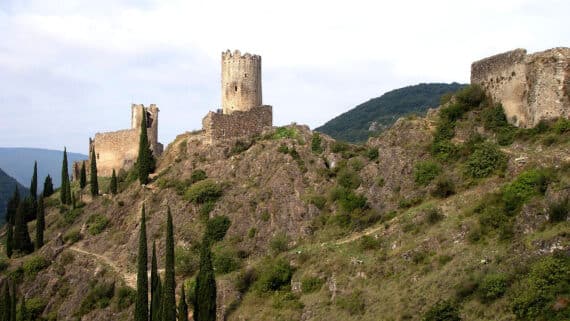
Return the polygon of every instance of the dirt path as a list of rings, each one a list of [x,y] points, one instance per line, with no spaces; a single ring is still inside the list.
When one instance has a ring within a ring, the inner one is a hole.
[[[105,256],[85,250],[76,246],[70,246],[68,249],[77,253],[92,257],[99,263],[109,266],[117,275],[121,276],[127,286],[134,289],[136,288],[137,278],[136,273],[128,273],[124,271],[118,266],[109,258]],[[164,273],[164,269],[158,269],[159,274]],[[150,271],[148,271],[148,275],[150,278]]]

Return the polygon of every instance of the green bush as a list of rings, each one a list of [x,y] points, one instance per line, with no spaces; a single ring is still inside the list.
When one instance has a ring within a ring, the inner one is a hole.
[[[288,246],[289,240],[288,236],[284,233],[277,233],[270,241],[270,248],[275,255],[284,252],[288,250]]]
[[[256,281],[258,277],[256,270],[252,268],[247,268],[247,269],[240,271],[240,272],[237,276],[235,282],[235,287],[238,292],[242,294],[245,294],[249,289]]]
[[[337,183],[341,186],[348,189],[355,189],[359,187],[361,183],[361,179],[357,173],[347,168],[343,168],[338,172],[337,177]]]
[[[363,292],[361,290],[357,290],[347,295],[340,296],[337,298],[336,305],[342,309],[346,311],[351,315],[359,315],[364,314],[366,307],[364,296]]]
[[[208,220],[205,233],[205,238],[213,242],[217,242],[222,240],[225,236],[231,224],[231,222],[227,216],[219,215],[221,216],[216,216]]]
[[[482,117],[484,128],[488,130],[496,131],[502,128],[510,126],[507,120],[506,113],[505,115],[503,107],[500,103],[492,107],[487,108],[482,111]]]
[[[310,204],[314,205],[316,207],[320,210],[322,210],[325,208],[327,200],[324,196],[321,195],[311,194],[306,197],[306,201]]]
[[[426,215],[425,220],[429,225],[433,225],[442,220],[443,220],[444,216],[439,209],[435,208],[430,208],[429,210],[428,208]]]
[[[115,286],[114,283],[96,283],[91,286],[89,291],[82,301],[78,312],[79,316],[83,316],[93,310],[98,309],[102,309],[108,307],[114,295]]]
[[[185,248],[181,246],[175,246],[175,271],[185,276],[190,276],[194,274],[198,270],[199,264],[199,253],[190,249]]]
[[[63,212],[63,216],[65,225],[69,226],[73,224],[75,222],[76,218],[80,216],[82,214],[83,210],[82,208],[77,208],[73,209],[66,210]]]
[[[301,279],[301,289],[303,293],[311,293],[320,290],[323,284],[324,284],[324,280],[320,278],[316,277],[305,277]]]
[[[284,259],[278,259],[280,260],[267,262],[263,268],[257,279],[254,286],[258,292],[263,293],[280,290],[282,288],[289,285],[294,271],[290,264]]]
[[[379,152],[378,148],[369,148],[368,150],[367,148],[366,154],[367,158],[371,161],[373,161],[377,160],[379,156]]]
[[[451,179],[447,177],[443,176],[441,176],[436,180],[435,185],[431,192],[431,195],[435,197],[442,198],[446,198],[454,194],[455,194],[455,185]]]
[[[278,127],[274,132],[269,138],[275,140],[288,138],[290,139],[294,139],[298,137],[299,135],[296,127]]]
[[[570,256],[563,253],[544,257],[532,265],[529,273],[515,286],[514,293],[511,299],[511,304],[512,310],[518,320],[523,320],[527,321],[536,320],[542,320],[557,321],[568,320],[568,316],[569,311],[568,307],[558,310],[552,309],[553,304],[561,297],[568,296],[570,287]]]
[[[34,255],[27,259],[23,262],[23,269],[24,275],[28,278],[33,278],[42,270],[48,267],[50,264],[49,260],[48,260],[42,256],[38,255]]]
[[[222,196],[222,190],[220,186],[212,180],[207,179],[198,182],[189,187],[186,191],[184,195],[185,199],[193,203],[202,204],[208,202],[215,202],[218,198]]]
[[[213,256],[213,265],[216,273],[221,274],[226,274],[238,270],[240,267],[240,263],[237,258],[237,254],[231,251],[227,250],[223,250],[219,252],[216,252]]]
[[[190,179],[191,183],[193,184],[200,181],[205,180],[207,177],[206,171],[199,169],[192,171]]]
[[[287,145],[285,144],[280,144],[277,150],[279,152],[285,154],[289,154],[289,150]]]
[[[314,132],[312,136],[311,143],[311,149],[314,153],[319,154],[323,152],[322,142],[322,138],[321,138],[319,133],[315,132]]]
[[[482,143],[477,146],[475,152],[467,159],[467,173],[474,178],[481,178],[486,177],[497,171],[505,169],[506,163],[506,156],[496,147],[498,146],[488,143]]]
[[[338,203],[341,209],[342,210],[347,213],[351,213],[356,210],[362,210],[368,207],[367,203],[367,199],[365,196],[357,194],[352,191],[346,190],[338,197]]]
[[[107,226],[109,222],[108,218],[102,215],[98,214],[92,214],[87,221],[88,229],[88,230],[91,235],[96,235],[101,233]]]
[[[459,308],[457,304],[450,301],[439,301],[428,310],[423,316],[422,321],[462,321],[459,313]]]
[[[570,213],[570,198],[567,197],[559,201],[551,203],[549,206],[548,215],[549,213],[549,222],[554,223],[566,221]]]
[[[446,162],[451,161],[457,158],[459,154],[459,148],[449,140],[434,140],[430,147],[430,151],[433,156],[439,160]]]
[[[484,277],[481,282],[478,289],[478,293],[479,297],[482,302],[490,302],[503,296],[507,290],[508,284],[508,279],[506,275],[501,273],[495,273],[493,274],[489,274]]]
[[[254,238],[257,232],[257,229],[255,227],[251,227],[248,231],[248,238],[252,239],[253,238]]]
[[[80,231],[80,229],[76,228],[77,229],[72,229],[66,232],[63,236],[63,238],[64,242],[72,244],[78,242],[82,237]]]
[[[40,316],[41,316],[47,305],[46,301],[42,298],[38,297],[34,297],[27,300],[26,301],[26,305],[28,320],[42,320]]]
[[[249,149],[253,144],[252,142],[246,142],[241,140],[237,140],[230,150],[230,155],[234,155],[239,154]]]
[[[340,141],[334,141],[334,142],[331,147],[331,151],[334,153],[340,153],[348,151],[350,148],[350,147],[347,143]]]
[[[204,222],[205,222],[209,219],[209,215],[213,210],[215,207],[215,201],[207,201],[201,205],[198,212],[200,219]]]
[[[115,295],[116,301],[116,306],[118,311],[122,311],[126,309],[132,305],[135,301],[136,295],[136,291],[134,290],[129,287],[124,286],[122,287],[117,288]]]
[[[437,162],[429,161],[421,161],[415,164],[414,171],[413,173],[415,182],[419,185],[424,186],[428,185],[432,180],[440,174],[442,170],[440,165]]]
[[[374,250],[380,248],[382,244],[380,240],[374,237],[367,235],[365,235],[360,239],[359,244],[359,248],[364,251],[369,250]]]
[[[555,122],[552,128],[555,133],[559,134],[563,134],[567,132],[570,132],[570,119],[566,119],[561,117]]]
[[[521,173],[513,182],[505,186],[502,191],[502,198],[504,202],[506,210],[513,213],[516,210],[532,197],[536,195],[544,194],[549,182],[549,174],[547,174],[545,170],[539,170],[533,169]]]
[[[481,104],[485,102],[486,98],[485,92],[481,86],[475,84],[467,86],[456,93],[456,98],[458,102],[464,105],[473,107],[477,107],[481,105]]]

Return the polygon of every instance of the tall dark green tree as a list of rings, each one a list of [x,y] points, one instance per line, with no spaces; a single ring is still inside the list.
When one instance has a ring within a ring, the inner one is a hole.
[[[148,176],[154,169],[154,163],[155,163],[148,139],[147,126],[147,122],[146,113],[143,109],[141,120],[141,128],[139,140],[139,148],[138,152],[137,165],[138,177],[141,184],[147,184],[149,180]]]
[[[111,179],[110,186],[110,190],[111,194],[116,195],[117,193],[118,186],[116,174],[114,169],[113,168]]]
[[[160,321],[161,319],[160,309],[162,297],[161,293],[162,287],[159,274],[158,273],[158,269],[156,251],[156,243],[157,242],[153,241],[152,255],[151,262],[151,278],[150,276],[151,284],[151,293],[150,316],[149,321]]]
[[[186,300],[185,294],[184,283],[183,282],[181,289],[181,293],[178,306],[178,321],[188,321],[188,306]]]
[[[43,196],[39,198],[37,208],[38,208],[37,212],[36,231],[35,247],[36,249],[40,249],[44,244],[44,240],[45,220],[45,214],[44,201]]]
[[[135,305],[135,321],[148,321],[148,277],[147,270],[148,272],[147,244],[146,229],[145,208],[144,203],[141,212],[141,222],[139,238],[139,245],[137,263],[138,270],[137,271],[137,289]]]
[[[17,320],[16,316],[17,314],[16,310],[17,304],[17,287],[15,283],[14,283],[12,287],[12,291],[11,298],[12,296],[11,310],[10,315],[11,321],[15,321]]]
[[[4,282],[4,284],[2,288],[2,297],[0,301],[0,321],[11,321],[12,303],[13,302],[11,296],[8,282]]]
[[[13,240],[13,250],[17,250],[23,253],[28,253],[32,252],[33,248],[28,229],[25,219],[26,202],[21,202],[16,214],[15,221]]]
[[[37,161],[35,161],[34,164],[34,166],[32,178],[30,186],[30,195],[35,199],[33,200],[37,200],[37,188],[38,184],[37,175]]]
[[[71,202],[71,188],[70,184],[68,168],[68,164],[66,148],[64,148],[64,151],[62,165],[61,178],[60,199],[62,204],[70,204]]]
[[[16,318],[20,321],[31,321],[30,316],[27,309],[26,304],[25,298],[26,297],[22,296],[20,306],[20,308],[18,312],[18,318]]]
[[[6,250],[6,254],[9,258],[12,256],[13,252],[13,242],[14,244],[13,237],[13,227],[12,223],[8,222],[7,225],[6,240],[5,244]]]
[[[205,236],[201,246],[199,271],[196,279],[194,310],[193,316],[195,321],[216,321],[216,286],[214,272],[211,258],[210,241]]]
[[[166,255],[165,262],[165,275],[163,291],[163,298],[162,307],[163,313],[162,321],[176,321],[176,312],[175,289],[176,288],[175,281],[174,254],[174,248],[173,225],[170,209],[168,206],[167,213],[167,230],[165,251]]]
[[[86,172],[85,161],[83,161],[81,166],[80,173],[80,186],[82,189],[85,188],[85,187],[87,183]]]
[[[11,223],[13,225],[17,210],[20,204],[20,195],[18,186],[16,184],[15,189],[12,197],[9,201],[7,205],[6,217],[6,221]]]
[[[54,192],[53,184],[51,176],[48,174],[45,179],[44,182],[43,195],[44,197],[48,197],[52,195]]]
[[[96,159],[96,155],[95,148],[93,147],[91,148],[90,163],[90,187],[91,195],[96,197],[99,193],[98,177]]]

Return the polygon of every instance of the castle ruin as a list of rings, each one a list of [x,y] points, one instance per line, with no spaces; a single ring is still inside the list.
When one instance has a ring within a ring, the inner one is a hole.
[[[528,55],[526,49],[518,49],[493,56],[474,62],[471,67],[471,83],[481,85],[494,101],[502,103],[506,115],[509,122],[518,127],[529,128],[536,126],[541,120],[549,120],[561,117],[570,118],[570,48],[556,48]]]
[[[147,107],[141,104],[132,104],[131,109],[131,128],[112,132],[100,133],[96,133],[93,139],[90,139],[89,146],[89,151],[95,148],[98,175],[108,177],[112,175],[113,168],[117,173],[122,169],[127,170],[131,168],[137,160],[143,113],[146,113],[146,126],[150,147],[156,157],[160,156],[163,150],[163,145],[158,142],[158,115],[159,109],[154,103]],[[73,165],[73,174],[74,180],[78,178],[80,174],[81,162],[75,162]],[[89,166],[87,161],[86,167],[88,171]]]
[[[247,53],[243,55],[237,50],[232,53],[228,50],[222,53],[221,70],[222,108],[214,112],[210,112],[203,118],[202,123],[206,140],[210,143],[223,139],[236,138],[253,135],[261,133],[264,128],[272,126],[272,107],[262,103],[261,56]]]

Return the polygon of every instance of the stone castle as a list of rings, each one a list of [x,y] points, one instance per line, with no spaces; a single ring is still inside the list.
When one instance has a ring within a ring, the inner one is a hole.
[[[505,111],[508,121],[514,125],[520,127],[528,128],[536,126],[541,120],[549,120],[561,117],[570,118],[570,48],[556,48],[528,55],[525,49],[518,49],[493,56],[474,62],[471,67],[471,83],[481,85],[495,102],[501,102]]]
[[[272,126],[272,106],[262,105],[261,57],[247,53],[243,55],[237,50],[232,53],[228,50],[222,53],[221,70],[222,108],[214,112],[209,112],[202,120],[203,129],[202,136],[206,143],[212,144],[222,140],[244,138],[259,134],[266,128]],[[134,103],[131,108],[131,128],[114,132],[98,133],[89,141],[89,152],[94,148],[96,153],[98,176],[111,176],[113,169],[118,173],[121,169],[128,170],[134,165],[138,156],[139,140],[143,112],[146,113],[146,126],[150,145],[153,153],[156,157],[160,156],[163,150],[163,145],[158,142],[158,114],[159,110],[153,103],[148,107]],[[81,162],[75,162],[72,169],[74,179],[79,178]],[[88,171],[88,161],[86,165]]]

